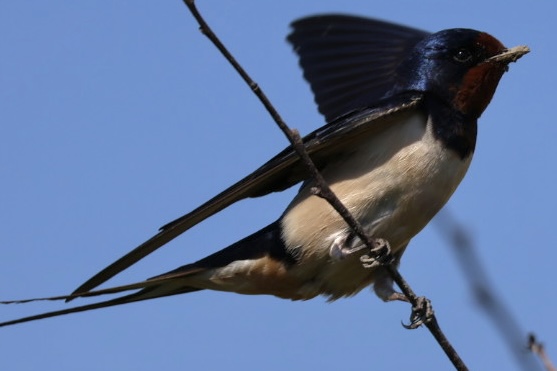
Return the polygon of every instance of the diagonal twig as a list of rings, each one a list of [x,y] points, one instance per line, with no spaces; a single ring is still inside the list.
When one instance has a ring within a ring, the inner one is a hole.
[[[198,23],[200,31],[208,38],[243,79],[260,101],[289,141],[294,149],[301,158],[316,183],[314,194],[325,199],[340,215],[354,232],[370,250],[374,250],[374,240],[365,233],[360,223],[354,218],[329,187],[308,154],[298,132],[289,128],[267,97],[260,88],[235,59],[214,33],[196,8],[194,0],[182,0]],[[424,323],[442,348],[457,370],[467,370],[467,368],[438,325],[435,315],[432,315],[430,319]],[[384,266],[393,280],[408,299],[413,306],[419,305],[419,299],[392,263]]]
[[[545,351],[544,345],[538,341],[534,334],[529,334],[528,341],[528,347],[531,351],[533,353],[538,357],[544,366],[547,371],[557,371],[557,368],[553,364]]]
[[[477,248],[471,236],[448,209],[444,208],[436,217],[434,221],[437,225],[443,237],[447,239],[448,244],[456,255],[456,260],[462,270],[476,303],[494,325],[510,352],[515,358],[520,368],[525,371],[538,369],[533,356],[525,351],[526,340],[527,336],[519,324],[519,322],[496,292],[487,271],[481,262]],[[536,347],[535,338],[530,335],[528,349],[542,358],[536,349],[544,349],[540,346]]]

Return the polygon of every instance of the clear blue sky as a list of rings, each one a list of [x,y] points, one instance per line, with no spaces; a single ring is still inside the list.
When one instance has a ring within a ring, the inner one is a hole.
[[[131,2],[9,1],[0,2],[0,175],[0,300],[69,293],[82,281],[153,234],[159,226],[188,211],[249,173],[286,145],[284,138],[243,83],[204,37],[180,0]],[[316,13],[339,12],[377,17],[432,31],[460,26],[488,31],[508,46],[528,44],[533,52],[509,68],[492,103],[480,120],[478,147],[470,171],[447,207],[473,236],[495,287],[525,330],[535,331],[557,358],[555,267],[556,153],[557,126],[554,122],[557,50],[554,42],[556,5],[550,2],[506,2],[504,6],[482,0],[459,2],[436,1],[364,2],[354,0],[307,2],[288,0],[269,2],[249,0],[199,2],[201,10],[232,51],[265,90],[291,126],[306,134],[323,124],[285,37],[291,20]],[[367,290],[354,297],[328,304],[321,298],[306,302],[291,302],[270,297],[204,292],[46,320],[0,330],[0,362],[4,370],[307,370],[348,370],[449,369],[450,365],[427,330],[406,331],[399,323],[408,319],[409,307],[402,303],[383,303]],[[433,225],[416,237],[404,257],[401,270],[417,292],[431,298],[442,327],[472,370],[514,370],[516,365],[486,317],[477,309],[452,252]],[[114,285],[147,278],[213,252],[278,218],[293,191],[240,203],[208,220],[112,281]],[[0,307],[0,320],[61,308],[62,302]]]

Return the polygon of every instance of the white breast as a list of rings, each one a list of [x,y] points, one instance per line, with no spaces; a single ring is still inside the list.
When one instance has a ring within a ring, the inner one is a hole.
[[[353,149],[349,158],[343,158],[328,164],[322,173],[334,192],[373,237],[383,238],[389,241],[394,252],[403,248],[433,217],[447,201],[463,178],[470,164],[471,156],[463,160],[454,152],[445,148],[433,135],[431,122],[422,114],[416,113],[411,115],[405,113],[400,121],[381,133],[363,141]],[[328,254],[332,240],[349,231],[345,223],[325,201],[310,194],[308,186],[301,190],[282,218],[283,236],[287,246],[301,255],[300,274],[308,278],[307,294],[328,294],[333,298],[353,294],[373,281],[372,272],[362,270],[357,259],[349,261],[334,261]]]

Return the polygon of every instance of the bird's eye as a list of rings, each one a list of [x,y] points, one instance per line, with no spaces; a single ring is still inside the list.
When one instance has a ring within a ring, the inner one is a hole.
[[[471,61],[473,57],[471,52],[467,49],[460,49],[455,52],[453,56],[454,60],[460,63],[467,63]]]

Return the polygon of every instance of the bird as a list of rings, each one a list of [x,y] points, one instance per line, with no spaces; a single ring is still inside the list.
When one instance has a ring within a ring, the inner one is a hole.
[[[395,266],[399,265],[403,254],[412,238],[420,232],[447,202],[467,172],[475,150],[478,120],[490,102],[501,78],[510,65],[530,51],[526,46],[508,48],[488,33],[464,28],[448,29],[432,33],[376,19],[344,14],[323,14],[293,21],[288,39],[298,57],[304,76],[311,88],[318,108],[325,118],[326,124],[303,138],[305,149],[332,190],[371,237],[388,241]],[[315,181],[293,148],[289,146],[252,173],[192,211],[165,225],[154,236],[83,283],[71,295],[1,302],[5,304],[42,300],[66,300],[127,292],[121,297],[3,322],[0,327],[68,314],[207,289],[253,295],[262,294],[293,300],[306,300],[321,296],[331,301],[352,296],[370,286],[383,301],[404,300],[404,296],[394,290],[392,280],[383,266],[361,264],[367,252],[363,244],[337,212],[324,200],[314,194]],[[103,289],[95,288],[202,221],[238,201],[284,190],[299,184],[299,192],[276,221],[231,245],[202,259],[141,282]]]

